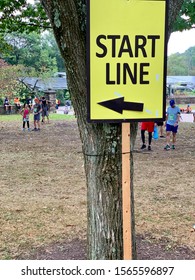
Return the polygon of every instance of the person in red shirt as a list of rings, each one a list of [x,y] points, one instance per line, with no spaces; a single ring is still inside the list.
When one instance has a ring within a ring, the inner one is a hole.
[[[20,112],[23,117],[23,131],[25,131],[25,123],[27,123],[28,131],[30,131],[29,120],[30,109],[28,105],[26,104],[25,104],[23,109],[20,111],[22,112]]]
[[[146,149],[145,138],[145,132],[147,129],[148,133],[148,148],[149,152],[151,150],[152,134],[154,130],[154,122],[142,122],[141,125],[141,135],[142,143],[141,150]]]

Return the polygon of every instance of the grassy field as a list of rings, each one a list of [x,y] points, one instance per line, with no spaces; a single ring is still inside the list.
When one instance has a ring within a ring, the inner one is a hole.
[[[53,121],[58,120],[71,120],[75,119],[75,117],[71,115],[63,114],[50,113],[49,118],[49,119]],[[0,121],[6,121],[4,122],[14,121],[18,121],[22,120],[22,116],[19,114],[13,114],[9,115],[0,115]],[[31,114],[31,119],[32,121],[33,117]]]
[[[41,125],[41,132],[22,132],[22,125],[21,116],[16,115],[6,116],[0,116],[0,171],[0,220],[1,224],[0,231],[0,259],[26,259],[39,258],[38,252],[45,247],[44,258],[53,257],[51,249],[59,245],[60,251],[64,243],[69,244],[73,240],[86,241],[87,215],[86,187],[81,146],[76,120],[73,116],[50,114],[50,124]],[[163,248],[157,253],[166,259],[171,258],[171,253],[179,252],[178,247],[195,252],[195,232],[193,228],[195,221],[195,198],[194,194],[195,178],[194,172],[195,168],[195,123],[180,123],[177,138],[176,151],[164,151],[165,139],[153,140],[152,151],[140,152],[140,132],[138,132],[134,154],[135,176],[134,174],[135,195],[136,233],[144,238],[144,246],[149,243],[153,248],[162,241],[166,244],[164,251],[166,256],[162,256]],[[150,252],[145,246],[142,252]],[[184,259],[190,256],[180,254]],[[32,116],[30,126],[33,127]],[[71,248],[66,253],[71,252]]]

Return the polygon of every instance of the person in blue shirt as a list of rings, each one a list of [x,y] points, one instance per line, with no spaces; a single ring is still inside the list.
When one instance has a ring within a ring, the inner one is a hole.
[[[172,100],[170,100],[170,105],[167,110],[166,119],[166,139],[167,143],[165,147],[163,148],[166,150],[170,150],[170,148],[174,149],[175,149],[176,138],[176,134],[178,129],[178,124],[180,117],[180,111],[179,107],[175,106],[175,102],[172,98]],[[172,133],[172,146],[170,147],[170,141],[171,131]]]

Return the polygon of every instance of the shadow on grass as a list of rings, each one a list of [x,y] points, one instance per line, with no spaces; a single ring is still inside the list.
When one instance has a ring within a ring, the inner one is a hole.
[[[187,247],[178,246],[174,244],[170,241],[166,239],[156,240],[149,235],[144,236],[138,235],[137,238],[137,259],[140,260],[190,260],[194,259],[195,251],[194,251]],[[42,247],[37,249],[32,253],[28,255],[18,257],[17,259],[42,260],[87,260],[86,247],[86,241],[84,240],[75,239],[69,242],[51,244],[50,246]]]

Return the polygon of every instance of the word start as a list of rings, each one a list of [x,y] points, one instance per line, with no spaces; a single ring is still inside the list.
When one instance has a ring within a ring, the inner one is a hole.
[[[96,45],[100,48],[99,52],[96,52],[96,56],[101,59],[109,57],[112,58],[120,58],[125,55],[131,58],[136,58],[140,57],[147,58],[155,58],[156,52],[156,44],[160,37],[159,35],[148,35],[147,37],[142,35],[136,35],[134,39],[134,46],[132,46],[129,36],[127,35],[122,36],[118,35],[99,35],[96,39]],[[150,63],[143,62],[139,63],[133,63],[130,65],[127,63],[121,63],[117,62],[114,66],[114,74],[111,78],[111,72],[113,66],[113,62],[111,68],[111,63],[105,63],[106,71],[106,85],[121,84],[121,83],[125,84],[129,81],[133,84],[149,84],[149,71]]]

